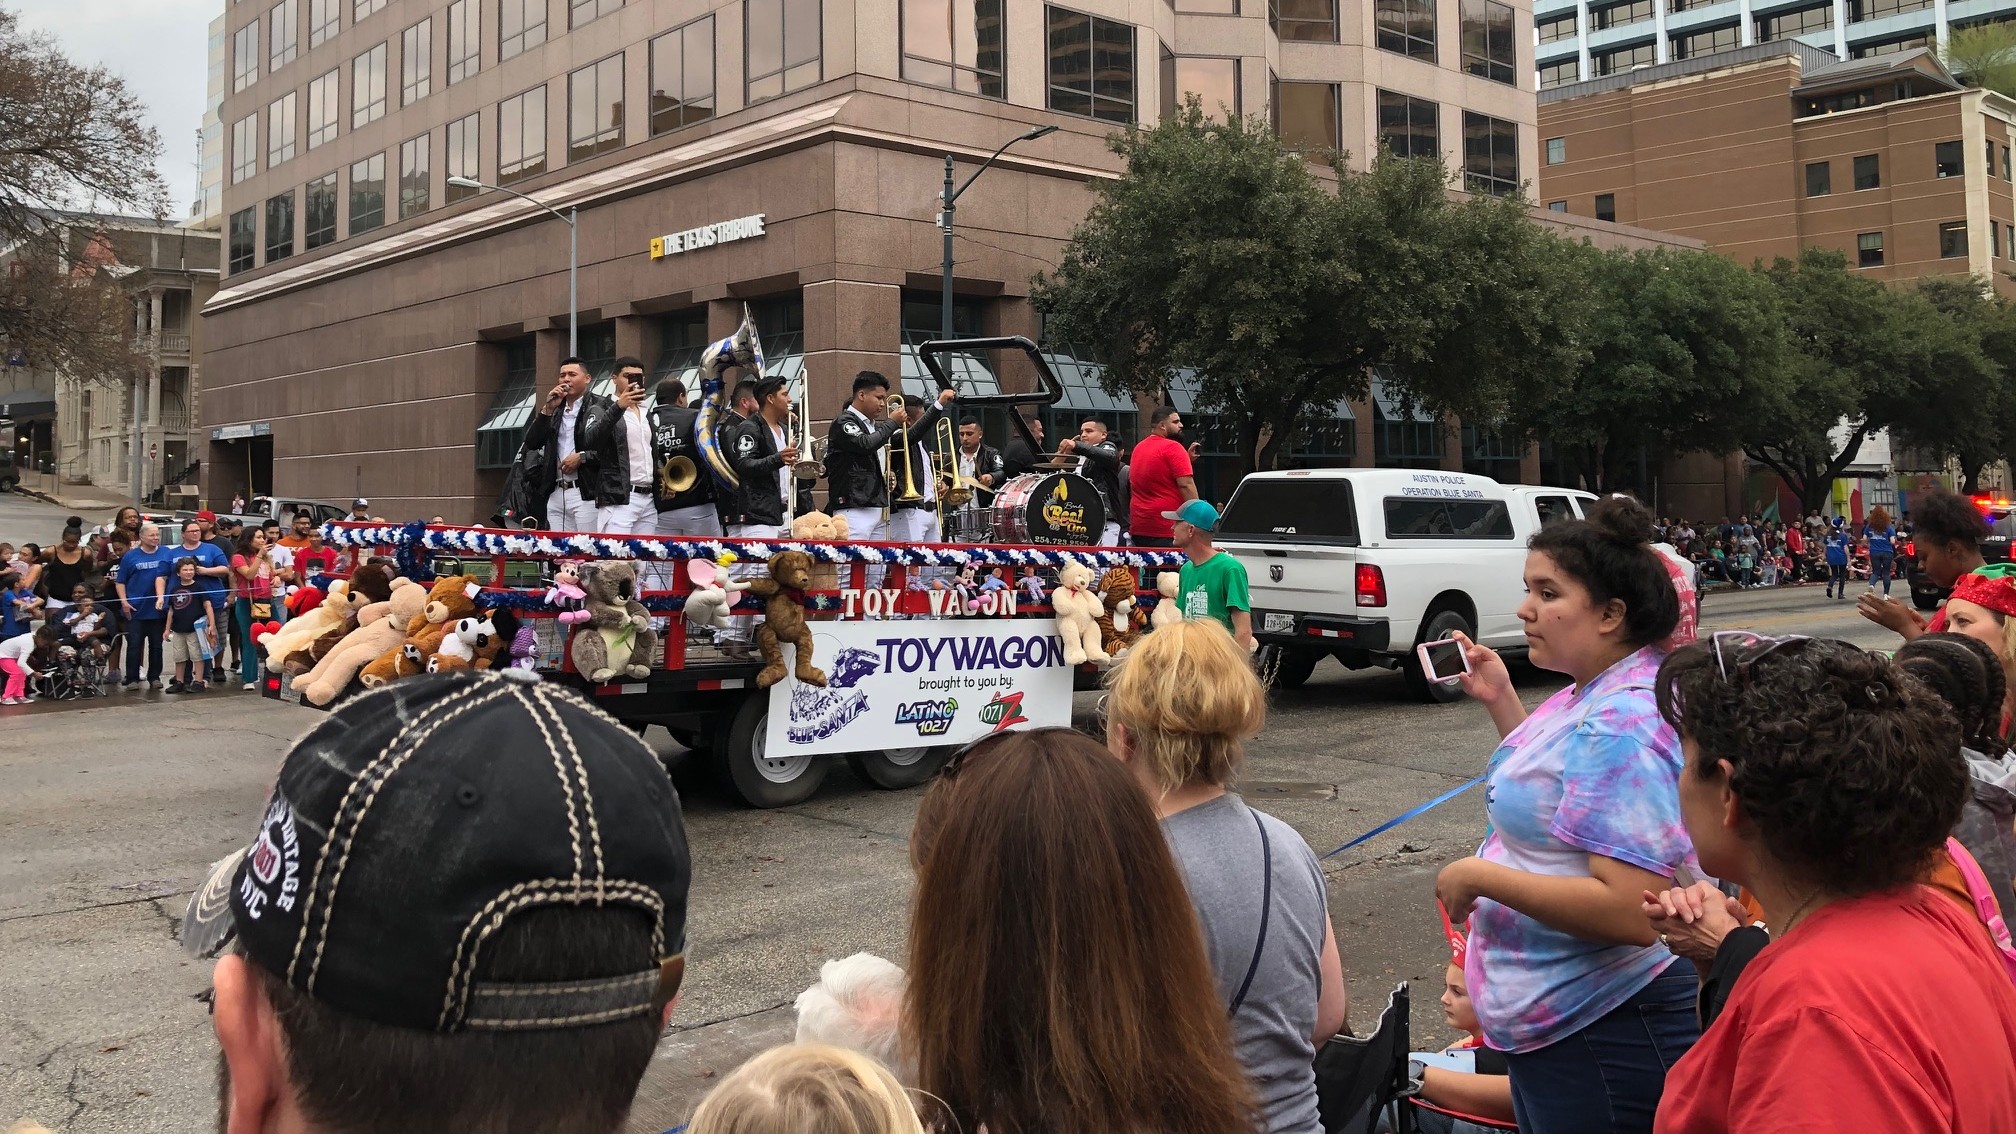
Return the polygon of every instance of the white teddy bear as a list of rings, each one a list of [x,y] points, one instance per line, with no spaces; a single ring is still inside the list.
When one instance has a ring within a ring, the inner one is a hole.
[[[1180,574],[1176,572],[1159,572],[1156,577],[1156,588],[1161,600],[1154,608],[1150,616],[1150,629],[1158,629],[1183,620],[1183,613],[1178,602],[1178,591],[1180,583]]]
[[[1059,584],[1051,591],[1051,602],[1062,638],[1063,659],[1068,665],[1077,666],[1087,661],[1104,662],[1111,659],[1102,646],[1098,622],[1105,610],[1101,595],[1091,587],[1094,576],[1091,568],[1074,560],[1065,563],[1058,571]]]

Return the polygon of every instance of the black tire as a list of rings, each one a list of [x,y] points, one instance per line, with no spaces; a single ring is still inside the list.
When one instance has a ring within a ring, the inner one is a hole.
[[[803,755],[776,761],[762,760],[767,724],[769,690],[757,690],[747,697],[735,711],[728,726],[717,734],[714,755],[726,787],[749,806],[764,809],[794,805],[813,795],[827,774],[827,761]]]
[[[902,790],[919,786],[930,781],[950,758],[956,748],[940,746],[928,748],[893,749],[886,752],[864,752],[849,754],[846,758],[854,772],[883,790]]]
[[[1260,655],[1256,660],[1257,670],[1273,689],[1296,689],[1306,683],[1318,663],[1327,655],[1325,651],[1271,644],[1261,648]]]
[[[1431,681],[1421,670],[1418,654],[1410,650],[1402,666],[1409,690],[1418,698],[1429,703],[1444,704],[1451,703],[1465,696],[1460,684]],[[1459,631],[1467,636],[1474,636],[1475,630],[1459,612],[1445,609],[1437,612],[1430,617],[1417,640],[1417,644],[1445,639]]]

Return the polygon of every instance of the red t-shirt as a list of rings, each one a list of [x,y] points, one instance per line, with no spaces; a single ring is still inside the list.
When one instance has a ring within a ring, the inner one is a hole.
[[[1176,479],[1193,475],[1189,452],[1180,444],[1168,438],[1151,434],[1136,445],[1130,461],[1130,530],[1133,535],[1169,539],[1173,534],[1173,521],[1162,517],[1161,512],[1178,510],[1185,500]]]
[[[1852,1130],[1986,1134],[2016,1131],[2016,990],[1975,919],[1949,898],[1922,885],[1825,906],[1767,948],[1742,972],[1720,1018],[1668,1075],[1656,1119],[1656,1134],[1713,1134],[1724,1131],[1818,1134]]]
[[[295,556],[295,566],[298,578],[304,583],[313,575],[332,573],[338,557],[335,549],[325,546],[319,549],[305,549],[298,551]]]

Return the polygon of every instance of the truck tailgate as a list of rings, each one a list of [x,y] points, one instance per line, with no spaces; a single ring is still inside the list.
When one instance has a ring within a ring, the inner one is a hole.
[[[1229,544],[1221,545],[1247,568],[1255,634],[1273,642],[1319,638],[1334,646],[1348,644],[1379,651],[1387,645],[1383,610],[1360,611],[1355,604],[1354,576],[1358,555],[1356,548]]]

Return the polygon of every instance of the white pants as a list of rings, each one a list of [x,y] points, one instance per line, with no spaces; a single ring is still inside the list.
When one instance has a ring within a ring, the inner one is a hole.
[[[753,630],[761,616],[750,614],[729,615],[729,625],[715,634],[717,644],[732,644],[747,645],[753,643]],[[728,526],[727,536],[732,539],[773,540],[781,538],[784,530],[778,525],[742,524]],[[744,556],[729,568],[730,578],[743,579],[761,577],[768,574],[767,562]]]
[[[598,509],[592,498],[583,495],[577,482],[575,487],[553,489],[547,502],[546,530],[564,532],[598,532]]]
[[[650,493],[639,494],[633,491],[623,503],[604,507],[599,510],[599,531],[605,534],[634,535],[655,535],[658,515]]]
[[[709,503],[656,513],[654,533],[661,536],[722,537],[723,530],[715,504]]]
[[[850,540],[887,540],[891,538],[890,531],[899,513],[891,512],[886,522],[881,508],[849,508],[840,510],[837,514],[848,522]],[[879,588],[886,569],[880,564],[871,563],[866,566],[864,586],[869,589]],[[843,564],[839,573],[841,587],[845,589],[853,587],[851,567]]]
[[[941,542],[939,518],[933,508],[891,510],[890,523],[890,541],[917,544]],[[909,578],[920,581],[927,587],[935,580],[945,578],[948,569],[933,567],[914,567],[909,570]]]
[[[1120,545],[1120,527],[1116,521],[1108,521],[1103,526],[1100,541],[1100,546],[1112,547]]]

